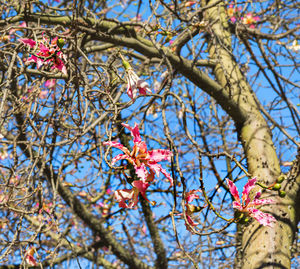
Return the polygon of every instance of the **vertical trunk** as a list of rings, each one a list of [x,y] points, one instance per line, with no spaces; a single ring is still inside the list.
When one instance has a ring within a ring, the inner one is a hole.
[[[227,111],[232,116],[239,131],[239,138],[243,145],[245,155],[246,155],[249,173],[256,177],[262,182],[268,185],[275,182],[280,173],[279,161],[272,140],[271,132],[265,120],[261,114],[253,96],[254,95],[244,75],[240,72],[239,67],[232,54],[231,44],[231,40],[224,3],[222,2],[207,10],[205,16],[209,22],[210,28],[209,53],[211,58],[215,59],[218,63],[214,70],[215,77],[218,81],[228,92],[239,108],[239,113],[234,114]],[[279,198],[277,192],[263,192],[262,197],[272,197],[277,203],[273,205],[261,207],[263,211],[273,214],[278,220],[273,228],[260,226],[258,222],[254,221],[248,226],[243,228],[241,249],[236,260],[236,267],[245,269],[258,268],[290,268],[291,246],[296,225],[295,204],[295,195],[288,195],[284,198]],[[300,184],[295,184],[294,189],[297,193]],[[210,4],[220,1],[210,1]]]

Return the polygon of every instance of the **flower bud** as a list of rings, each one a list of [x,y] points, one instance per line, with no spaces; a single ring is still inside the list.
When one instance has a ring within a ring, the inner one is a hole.
[[[60,37],[57,41],[57,45],[61,50],[63,48],[64,44],[64,40],[61,38]]]
[[[277,183],[281,183],[286,179],[286,175],[282,174],[277,178]]]
[[[279,196],[282,198],[286,196],[286,192],[282,190],[279,191]]]
[[[246,223],[249,222],[250,219],[247,217],[246,217],[242,220]]]
[[[243,216],[243,218],[238,221],[240,224],[247,224],[249,221],[250,220],[248,216]]]
[[[280,190],[281,186],[281,184],[277,183],[271,188],[274,190]]]

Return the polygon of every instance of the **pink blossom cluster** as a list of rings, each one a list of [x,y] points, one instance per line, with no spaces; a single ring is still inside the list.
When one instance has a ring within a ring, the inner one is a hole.
[[[19,41],[30,47],[34,51],[30,52],[33,54],[26,60],[26,64],[36,63],[38,69],[39,68],[44,65],[50,65],[52,69],[57,69],[61,71],[65,75],[67,75],[67,70],[64,63],[65,57],[61,50],[63,44],[63,40],[55,37],[50,43],[47,38],[43,35],[43,40],[37,42],[31,39],[25,38],[20,38]]]
[[[114,165],[117,161],[122,160],[126,160],[133,165],[136,174],[139,180],[134,180],[131,184],[133,189],[127,189],[119,190],[115,191],[115,197],[118,202],[120,207],[127,208],[132,208],[136,206],[138,201],[138,195],[140,194],[148,201],[154,205],[156,202],[151,202],[147,199],[146,195],[146,191],[154,179],[155,175],[157,176],[161,173],[169,180],[171,187],[173,184],[173,180],[169,173],[158,163],[164,160],[171,161],[172,152],[168,150],[160,149],[152,150],[148,150],[145,142],[141,138],[138,124],[135,123],[135,125],[132,129],[128,124],[123,123],[122,125],[130,131],[133,138],[134,145],[132,151],[131,151],[123,145],[116,141],[112,141],[104,142],[103,144],[120,149],[123,153],[119,154],[113,158],[111,164]]]
[[[111,164],[112,165],[121,160],[126,160],[133,165],[136,174],[139,179],[135,180],[131,183],[132,189],[124,189],[115,191],[114,195],[121,208],[135,208],[138,202],[139,193],[149,202],[153,205],[157,203],[149,201],[146,195],[147,189],[154,180],[155,176],[159,176],[160,172],[169,180],[171,187],[173,184],[173,180],[169,173],[158,163],[164,160],[171,161],[172,152],[164,149],[148,150],[146,144],[141,138],[138,123],[133,128],[123,122],[122,125],[130,131],[133,138],[134,145],[132,151],[117,141],[111,141],[105,142],[102,144],[120,149],[123,153],[119,154],[112,159]],[[235,200],[233,203],[233,208],[238,210],[244,216],[249,216],[254,218],[262,225],[272,227],[276,219],[270,214],[265,213],[255,207],[258,206],[274,203],[274,201],[270,199],[259,199],[261,195],[260,190],[256,193],[253,199],[250,198],[250,192],[255,186],[256,182],[256,178],[251,178],[245,185],[242,194],[242,201],[240,201],[239,194],[236,186],[231,180],[227,179],[227,184],[232,195]],[[200,198],[197,192],[201,192],[201,190],[192,190],[185,194],[185,208],[186,226],[187,230],[191,231],[190,227],[193,227],[198,225],[191,217],[194,212],[198,212],[204,208],[197,207],[191,204],[192,200]]]
[[[241,20],[244,25],[248,25],[249,27],[254,29],[255,28],[255,24],[261,19],[257,16],[252,16],[254,15],[250,12],[246,14],[246,16],[241,18]]]
[[[42,205],[41,205],[38,203],[36,203],[35,208],[39,209],[39,212],[37,213],[41,214],[44,211],[49,214],[50,213],[50,209],[53,207],[53,203],[51,202],[49,203],[42,203]]]
[[[255,28],[255,24],[261,19],[257,16],[253,16],[253,15],[251,12],[247,13],[245,17],[240,17],[241,7],[238,8],[236,7],[232,4],[231,3],[227,9],[227,15],[229,16],[230,20],[233,23],[237,23],[235,22],[239,21],[243,24],[248,26],[251,28]]]
[[[234,7],[233,3],[232,5],[231,3],[227,9],[227,14],[229,17],[231,22],[234,23],[237,21],[236,15],[237,16],[241,9],[241,8]]]

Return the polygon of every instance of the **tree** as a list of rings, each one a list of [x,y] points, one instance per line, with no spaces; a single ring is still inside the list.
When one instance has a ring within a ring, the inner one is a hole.
[[[0,67],[2,76],[0,98],[1,168],[0,202],[1,210],[1,268],[45,267],[80,268],[87,265],[103,268],[299,268],[297,229],[299,218],[300,186],[299,123],[299,44],[299,4],[294,1],[184,1],[37,1],[1,1]],[[241,189],[245,186],[241,204],[234,183]]]

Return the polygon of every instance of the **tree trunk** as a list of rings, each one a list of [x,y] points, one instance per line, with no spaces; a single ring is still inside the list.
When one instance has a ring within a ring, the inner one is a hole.
[[[254,95],[245,77],[241,72],[237,63],[234,59],[231,46],[231,39],[225,10],[224,3],[220,3],[215,6],[207,10],[205,16],[209,23],[210,39],[209,50],[210,57],[218,62],[214,70],[215,76],[220,85],[225,88],[239,108],[239,113],[231,114],[227,107],[223,107],[233,118],[239,133],[239,139],[242,143],[247,160],[248,167],[248,171],[253,177],[257,177],[260,182],[269,185],[275,182],[281,172],[279,162],[272,139],[271,131],[261,113],[259,109],[259,102],[255,100]],[[290,268],[291,252],[291,247],[296,227],[296,217],[295,204],[299,190],[299,171],[285,182],[283,188],[288,190],[285,198],[280,198],[277,191],[264,191],[261,198],[271,198],[277,202],[273,205],[263,206],[262,210],[271,214],[278,220],[273,228],[261,226],[257,221],[253,221],[250,225],[243,227],[243,232],[240,255],[242,259],[235,259],[242,264],[235,266],[246,269],[257,268]],[[219,1],[212,1],[208,4],[211,4]]]

